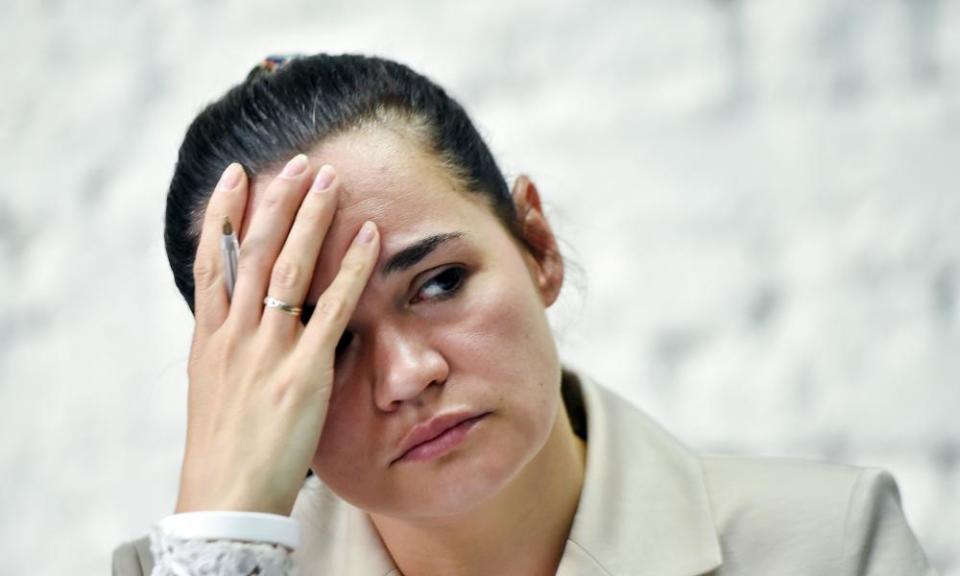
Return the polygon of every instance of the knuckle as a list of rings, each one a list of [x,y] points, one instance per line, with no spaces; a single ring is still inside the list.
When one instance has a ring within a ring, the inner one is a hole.
[[[246,344],[246,339],[243,334],[226,325],[223,330],[205,337],[196,336],[191,348],[189,365],[191,370],[215,367],[224,368],[231,365],[236,358],[244,355],[243,351]]]
[[[283,205],[285,196],[277,190],[272,190],[266,194],[265,194],[260,206],[259,209],[269,212],[274,212],[280,208]]]
[[[265,263],[262,258],[249,258],[245,259],[240,259],[237,266],[238,274],[241,275],[247,275],[252,273],[259,276],[263,273],[266,267]]]
[[[280,407],[292,403],[296,404],[299,400],[298,387],[292,378],[284,378],[271,383],[269,400],[271,405]]]
[[[303,206],[305,207],[298,213],[298,219],[309,228],[315,228],[325,220],[325,213],[322,205],[310,207]]]
[[[281,288],[289,289],[297,287],[303,275],[303,268],[295,262],[285,259],[278,260],[274,266],[271,279],[271,284]]]
[[[348,309],[347,303],[344,298],[337,296],[325,297],[314,314],[319,313],[323,318],[336,324],[346,320]]]
[[[310,380],[303,377],[298,377],[290,376],[277,381],[276,385],[272,387],[271,392],[270,400],[275,407],[288,408],[300,406],[305,402],[310,402],[311,395],[315,393],[310,385]]]
[[[254,243],[250,243],[241,246],[240,252],[238,258],[238,271],[243,273],[248,272],[263,273],[268,264],[266,256]]]
[[[341,263],[341,271],[349,275],[358,276],[362,274],[365,268],[365,264],[363,261],[356,258],[350,258]]]
[[[211,262],[205,259],[197,259],[194,264],[193,271],[194,280],[196,289],[205,290],[212,286],[218,280],[219,274],[218,266]]]
[[[227,329],[223,335],[221,340],[219,352],[221,354],[224,361],[236,357],[244,347],[246,339],[237,329]]]

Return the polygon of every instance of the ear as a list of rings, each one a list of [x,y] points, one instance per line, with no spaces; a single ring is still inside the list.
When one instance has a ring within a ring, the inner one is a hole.
[[[559,295],[564,276],[563,260],[554,235],[543,212],[538,191],[533,182],[526,175],[520,174],[514,183],[512,194],[520,230],[532,250],[524,250],[524,258],[536,286],[546,307],[551,306]]]

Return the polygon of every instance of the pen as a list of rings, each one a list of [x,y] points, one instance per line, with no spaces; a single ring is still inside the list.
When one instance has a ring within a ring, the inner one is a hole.
[[[239,248],[239,244],[228,217],[224,217],[222,230],[223,234],[221,241],[221,250],[224,274],[224,279],[228,295],[228,300],[232,300],[233,293],[237,275],[237,265]]]

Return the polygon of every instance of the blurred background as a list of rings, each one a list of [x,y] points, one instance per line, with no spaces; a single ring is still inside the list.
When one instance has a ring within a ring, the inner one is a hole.
[[[167,268],[162,239],[163,202],[181,138],[194,115],[270,52],[361,52],[394,58],[435,79],[462,102],[488,140],[509,180],[524,171],[538,184],[568,257],[579,266],[551,316],[566,360],[635,402],[689,445],[703,451],[822,459],[889,469],[898,479],[905,512],[935,565],[947,576],[960,576],[960,32],[960,2],[929,0],[597,1],[373,2],[368,0],[283,2],[5,0],[0,29],[0,285],[0,407],[0,535],[4,574],[105,574],[114,545],[139,536],[173,508],[184,437],[187,359],[193,323]]]

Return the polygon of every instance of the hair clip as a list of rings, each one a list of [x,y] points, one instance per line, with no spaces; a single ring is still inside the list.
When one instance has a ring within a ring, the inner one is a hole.
[[[287,54],[283,55],[270,55],[265,58],[252,69],[247,76],[247,81],[263,74],[269,74],[274,72],[286,65],[290,62],[300,57],[300,54]]]

